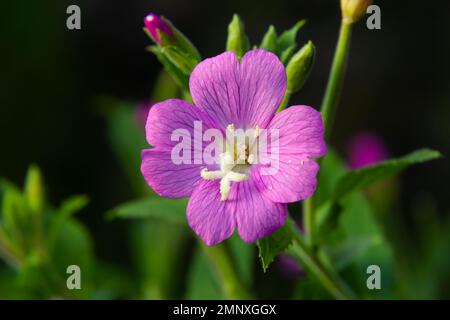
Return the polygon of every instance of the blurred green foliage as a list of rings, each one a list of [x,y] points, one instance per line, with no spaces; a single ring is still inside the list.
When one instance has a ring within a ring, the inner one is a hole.
[[[31,165],[29,170],[23,191],[11,183],[3,179],[0,183],[1,206],[0,219],[0,256],[12,269],[0,269],[0,297],[11,299],[17,298],[26,299],[44,299],[102,298],[101,291],[106,292],[109,288],[104,287],[104,280],[111,281],[115,278],[122,280],[115,275],[108,275],[109,279],[97,277],[97,268],[100,263],[95,257],[93,244],[88,229],[72,216],[81,210],[89,203],[86,196],[75,196],[66,200],[57,208],[50,205],[45,196],[45,189],[41,172],[37,166]],[[82,290],[69,290],[66,285],[67,268],[72,265],[80,266],[82,278]],[[107,297],[115,298],[122,295],[126,286],[120,286],[120,290],[109,293]]]

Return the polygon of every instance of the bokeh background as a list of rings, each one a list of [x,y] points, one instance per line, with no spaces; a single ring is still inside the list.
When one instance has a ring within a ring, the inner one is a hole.
[[[150,11],[165,15],[191,39],[205,58],[224,51],[228,23],[235,12],[245,20],[247,32],[252,43],[258,43],[270,23],[279,30],[287,29],[303,17],[309,21],[299,34],[300,42],[314,41],[317,51],[315,66],[304,88],[292,98],[292,102],[320,106],[337,38],[340,14],[338,1],[266,0],[191,1],[173,0],[156,1],[148,0],[120,1],[93,0],[28,1],[20,0],[1,2],[0,37],[1,41],[0,64],[0,175],[20,185],[30,163],[37,163],[44,173],[50,201],[57,204],[71,194],[88,194],[91,200],[89,206],[78,215],[92,233],[95,241],[95,252],[102,260],[115,262],[128,272],[133,272],[128,241],[128,222],[120,221],[105,222],[104,213],[115,205],[133,198],[133,191],[108,141],[106,123],[96,108],[96,97],[104,95],[137,102],[147,99],[161,67],[156,58],[144,49],[150,43],[142,30],[143,17]],[[337,150],[345,156],[349,141],[355,133],[369,130],[381,135],[392,156],[399,156],[421,147],[429,147],[450,155],[450,92],[449,88],[450,60],[450,2],[443,1],[376,1],[382,11],[382,29],[370,31],[360,22],[354,29],[349,66],[333,138]],[[413,168],[402,174],[398,184],[399,200],[395,210],[407,221],[407,227],[400,236],[413,247],[421,233],[421,219],[428,219],[418,208],[424,208],[443,219],[450,214],[449,184],[450,176],[448,161],[444,159]],[[66,7],[71,4],[80,5],[82,15],[82,30],[69,31],[66,27]],[[289,296],[281,288],[279,297]],[[275,296],[268,290],[267,297]],[[273,278],[279,277],[274,269]]]

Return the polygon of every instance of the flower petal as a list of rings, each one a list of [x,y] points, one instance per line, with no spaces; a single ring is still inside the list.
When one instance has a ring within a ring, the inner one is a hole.
[[[251,178],[245,181],[237,183],[233,187],[230,195],[231,199],[237,199],[235,216],[239,235],[246,242],[253,242],[266,236],[272,233],[285,224],[287,212],[287,204],[276,203],[263,196],[259,191],[253,178]]]
[[[238,69],[239,64],[238,59],[234,52],[229,51],[221,54],[213,58],[206,59],[196,66],[190,77],[190,91],[195,104],[198,107],[210,116],[215,119],[221,128],[225,129],[227,125],[233,123],[236,125],[240,124],[239,117],[239,74]]]
[[[324,139],[324,132],[323,121],[320,113],[311,107],[302,105],[303,106],[292,106],[281,112],[274,117],[268,126],[269,136],[272,130],[278,130],[279,138],[279,154],[297,154],[312,158],[316,158],[321,157],[326,154],[327,149]]]
[[[183,130],[190,135],[185,138],[189,138],[193,146],[194,143],[194,125],[195,121],[201,121],[202,125],[202,133],[207,129],[214,126],[213,121],[203,112],[198,108],[187,102],[177,99],[170,99],[153,105],[148,114],[146,125],[146,137],[149,144],[156,147],[165,148],[171,148],[180,141],[172,141],[171,137],[175,130]],[[197,139],[203,139],[200,135]]]
[[[245,129],[258,127],[266,128],[282,101],[286,91],[286,73],[283,65],[276,55],[270,52],[258,49],[247,52],[242,59],[240,66],[240,94],[241,116],[246,126]]]
[[[212,246],[228,238],[233,234],[236,224],[234,214],[236,202],[231,197],[226,201],[220,201],[221,197],[219,189],[219,180],[212,181],[202,180],[192,194],[187,207],[187,217],[189,225],[195,232],[207,245]]]
[[[272,201],[282,203],[289,203],[294,202],[308,198],[315,192],[317,184],[316,176],[320,166],[313,160],[307,159],[294,154],[285,154],[280,156],[277,160],[272,159],[273,163],[277,163],[278,168],[276,173],[264,174],[261,166],[252,172],[258,188],[265,197]]]
[[[278,130],[278,150],[273,150],[269,146],[268,157],[271,162],[271,165],[258,165],[258,170],[254,170],[254,177],[257,182],[258,189],[269,199],[276,202],[288,203],[306,199],[315,192],[317,181],[316,176],[319,169],[319,165],[309,158],[322,157],[326,152],[326,147],[323,136],[324,132],[322,119],[320,113],[308,106],[293,106],[276,115],[269,125],[269,135],[268,142],[270,142],[275,130]],[[275,171],[266,170],[269,166]]]
[[[154,149],[142,150],[142,158],[141,171],[145,179],[151,188],[160,196],[171,198],[181,198],[190,196],[195,187],[201,178],[200,174],[201,168],[205,166],[198,164],[176,164],[172,161],[171,152],[170,150],[160,150],[156,148]]]
[[[234,124],[238,128],[246,129],[258,126],[263,129],[270,121],[283,98],[286,90],[286,75],[284,67],[276,55],[264,50],[252,50],[247,53],[239,64],[237,57],[233,52],[226,52],[218,56],[203,61],[193,71],[190,78],[190,90],[195,104],[212,118],[224,129],[230,124]]]

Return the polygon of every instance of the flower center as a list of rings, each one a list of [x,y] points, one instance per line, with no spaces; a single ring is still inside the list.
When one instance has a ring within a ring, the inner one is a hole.
[[[239,182],[247,180],[249,178],[250,168],[251,164],[255,163],[256,158],[253,146],[259,134],[259,127],[256,128],[250,137],[245,133],[236,136],[234,125],[231,124],[227,126],[227,130],[226,140],[223,152],[219,155],[220,161],[220,170],[210,171],[206,168],[201,170],[201,177],[206,180],[220,180],[220,186],[221,200],[224,201],[228,199],[231,187],[231,182]]]

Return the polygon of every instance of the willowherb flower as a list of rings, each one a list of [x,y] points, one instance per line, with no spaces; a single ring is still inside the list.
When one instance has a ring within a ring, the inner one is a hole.
[[[236,228],[243,241],[252,242],[270,234],[285,224],[288,203],[305,199],[312,195],[316,188],[316,175],[320,167],[312,158],[322,157],[327,151],[323,136],[323,125],[320,113],[308,106],[293,106],[275,115],[276,110],[282,101],[286,90],[286,73],[284,67],[275,54],[262,50],[255,50],[247,52],[240,62],[234,52],[226,52],[216,57],[204,60],[195,68],[190,77],[190,91],[195,105],[175,98],[155,104],[149,112],[146,127],[146,139],[153,149],[143,150],[141,171],[148,184],[161,196],[172,198],[190,197],[187,209],[188,224],[207,245],[213,245],[230,237]],[[200,160],[197,155],[205,153],[213,142],[203,137],[212,128],[228,138],[218,142],[220,153],[215,155],[216,162]],[[174,150],[178,148],[179,139],[194,137],[188,148],[183,151],[189,155],[195,154],[193,162],[179,163],[173,159]],[[270,147],[259,162],[250,151],[253,143],[259,143],[259,133],[267,132]],[[255,141],[228,139],[231,134],[239,130],[253,130]],[[196,132],[198,123],[202,124],[200,138]],[[267,170],[274,162],[276,166],[276,171]],[[182,133],[175,137],[174,132]]]
[[[160,44],[161,44],[161,40],[160,36],[158,32],[160,32],[164,33],[170,37],[172,37],[173,33],[171,29],[168,24],[162,20],[159,16],[153,13],[149,13],[144,19],[144,22],[146,29],[155,43]]]
[[[387,159],[389,154],[386,146],[384,142],[377,134],[370,132],[361,132],[352,137],[349,143],[348,148],[348,164],[350,168],[355,169],[363,167],[383,161]]]

